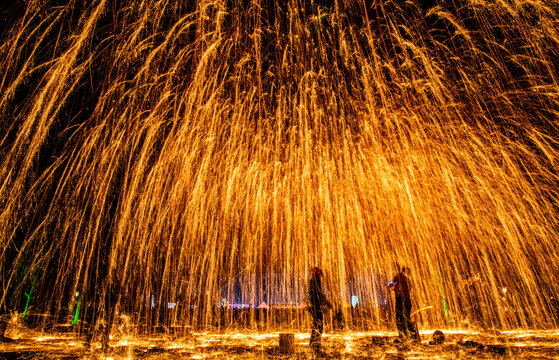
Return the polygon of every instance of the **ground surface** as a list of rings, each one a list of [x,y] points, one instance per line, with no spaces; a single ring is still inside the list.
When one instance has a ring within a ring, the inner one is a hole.
[[[88,347],[75,334],[58,332],[39,332],[23,329],[6,334],[18,340],[0,344],[0,359],[179,359],[311,359],[315,358],[332,359],[384,359],[388,360],[405,359],[533,359],[537,360],[550,359],[559,359],[559,330],[535,331],[530,330],[494,332],[457,331],[445,330],[445,342],[441,345],[428,345],[434,331],[427,330],[421,331],[422,343],[402,348],[394,344],[395,333],[365,332],[354,332],[326,333],[323,339],[324,353],[318,356],[313,355],[308,348],[309,333],[295,333],[295,353],[290,355],[280,354],[278,345],[279,333],[231,332],[219,333],[196,333],[180,336],[164,335],[141,336],[133,337],[122,333],[113,335],[110,342],[110,349],[103,353],[100,342],[94,342]]]

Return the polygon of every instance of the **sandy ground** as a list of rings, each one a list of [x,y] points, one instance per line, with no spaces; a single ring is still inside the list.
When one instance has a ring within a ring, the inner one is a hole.
[[[0,359],[174,359],[312,359],[316,358],[329,359],[469,359],[559,359],[559,330],[531,330],[480,332],[473,331],[443,330],[445,341],[442,345],[429,345],[434,330],[421,330],[421,343],[402,346],[393,343],[396,334],[388,332],[353,332],[325,333],[323,339],[324,352],[316,356],[308,348],[309,333],[294,333],[295,347],[293,354],[282,354],[279,350],[279,332],[260,333],[254,332],[193,333],[181,336],[164,335],[138,336],[133,337],[125,334],[114,334],[109,342],[110,348],[103,353],[100,342],[92,342],[89,347],[73,333],[53,332],[38,332],[20,328],[6,334],[17,340],[6,343],[0,343]]]

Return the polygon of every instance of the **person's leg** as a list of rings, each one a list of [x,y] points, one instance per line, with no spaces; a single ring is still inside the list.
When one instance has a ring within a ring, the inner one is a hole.
[[[414,334],[413,325],[411,321],[411,299],[408,297],[403,297],[403,310],[404,332],[405,330],[407,336],[413,335]]]
[[[312,311],[313,320],[313,324],[310,341],[310,346],[312,350],[316,352],[320,350],[321,346],[321,339],[323,328],[323,315],[322,311]]]
[[[319,335],[317,341],[318,339],[318,345],[319,351],[321,348],[321,339],[323,331],[324,317],[324,315],[322,311],[319,311],[318,314],[318,333]]]
[[[395,300],[395,308],[396,322],[399,335],[399,337],[404,337],[406,336],[404,316],[404,310],[403,297],[400,295],[396,295]]]
[[[317,317],[315,311],[311,310],[312,320],[312,324],[310,340],[309,345],[312,348],[316,340],[317,334],[317,330],[316,332],[317,326]]]
[[[419,333],[417,326],[417,323],[413,322],[410,322],[410,335],[414,343],[420,343],[421,341]]]

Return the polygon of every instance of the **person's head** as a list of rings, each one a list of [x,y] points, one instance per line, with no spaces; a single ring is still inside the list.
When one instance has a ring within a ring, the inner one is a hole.
[[[409,267],[405,267],[402,269],[402,273],[406,275],[410,275],[411,273],[411,271]]]
[[[322,277],[323,275],[323,273],[321,269],[317,266],[316,266],[312,268],[311,269],[311,276],[314,277]]]

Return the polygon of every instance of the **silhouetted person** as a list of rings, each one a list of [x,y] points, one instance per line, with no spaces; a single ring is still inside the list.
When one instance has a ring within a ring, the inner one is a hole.
[[[412,306],[410,292],[410,283],[409,279],[410,271],[409,267],[404,267],[394,278],[390,284],[390,287],[395,291],[395,310],[397,326],[400,340],[404,340],[411,336],[416,336],[416,330],[414,325],[411,321],[410,315]]]
[[[311,313],[313,321],[311,336],[309,345],[314,352],[321,352],[321,338],[323,330],[324,320],[324,308],[331,308],[331,304],[324,294],[321,279],[323,275],[322,270],[318,267],[313,267],[311,270],[311,277],[309,281],[309,289],[308,287],[310,304],[309,310]]]

